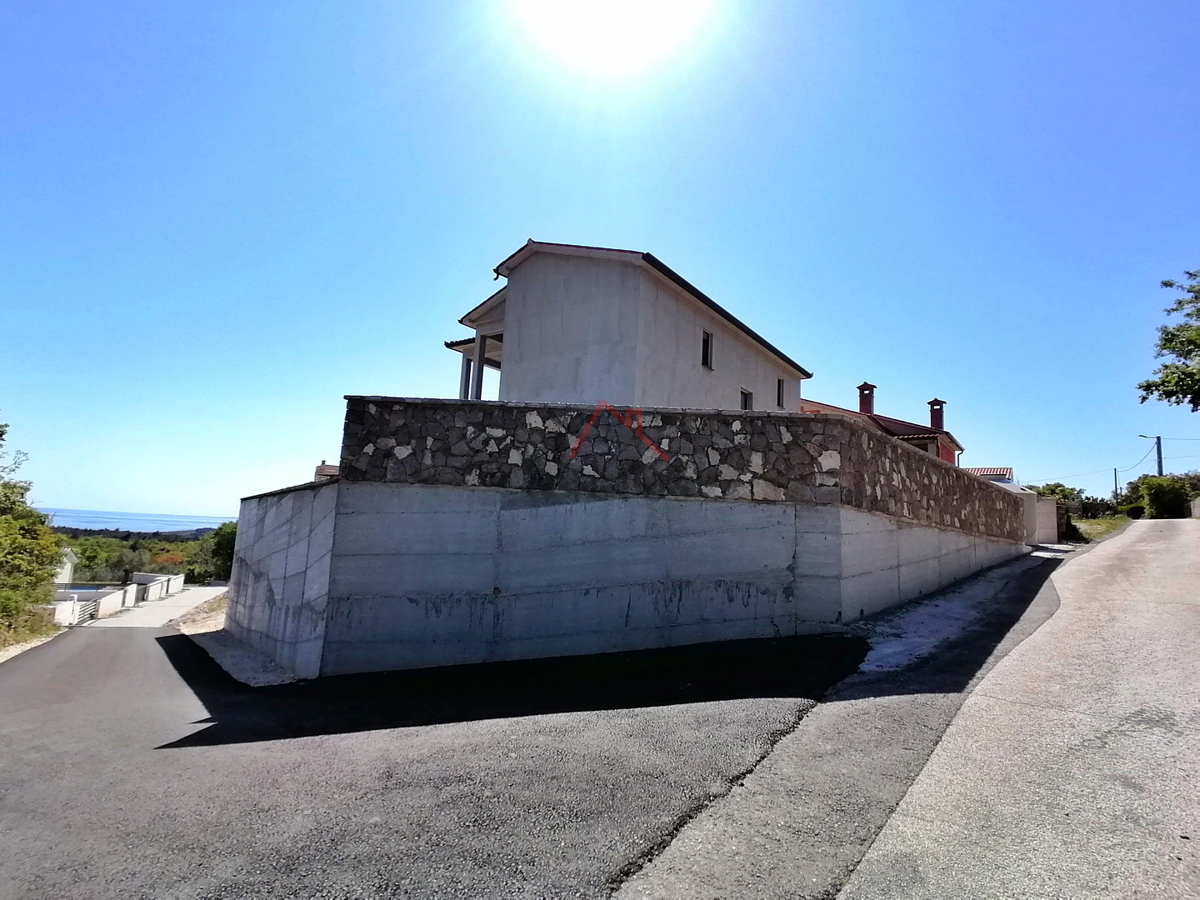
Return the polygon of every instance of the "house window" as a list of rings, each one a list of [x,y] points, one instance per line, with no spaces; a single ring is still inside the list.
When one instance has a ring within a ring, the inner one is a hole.
[[[785,383],[784,379],[780,378],[777,381],[777,396],[776,403],[779,408],[784,408],[784,401]]]
[[[741,404],[740,408],[743,410],[753,410],[753,393],[742,389],[740,399]]]
[[[711,370],[713,367],[712,355],[713,349],[713,334],[707,331],[702,331],[702,366]]]

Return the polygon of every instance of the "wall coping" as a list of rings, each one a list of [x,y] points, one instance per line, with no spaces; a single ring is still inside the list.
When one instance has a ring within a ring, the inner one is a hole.
[[[273,490],[245,496],[239,499],[243,501],[279,495],[305,490],[314,490],[324,486],[336,483],[341,479],[337,476],[327,478]]]

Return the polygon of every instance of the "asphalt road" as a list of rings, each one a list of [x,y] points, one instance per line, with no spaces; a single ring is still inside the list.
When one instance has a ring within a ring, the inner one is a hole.
[[[1056,614],[979,682],[921,773],[840,896],[852,900],[879,898],[1107,897],[1200,898],[1200,662],[1200,520],[1139,521],[1053,575],[1061,606]]]
[[[813,707],[813,698],[858,667],[866,646],[851,636],[809,637],[597,658],[494,665],[380,676],[356,676],[252,690],[233,681],[187,638],[167,628],[77,628],[0,666],[0,897],[182,897],[602,896],[639,860],[654,853],[694,812],[722,794]]]
[[[984,614],[966,633],[900,672],[854,674],[866,647],[851,635],[734,643],[656,652],[340,678],[254,690],[235,683],[187,638],[165,628],[79,628],[0,666],[0,897],[448,897],[535,896],[782,897],[1200,896],[1195,854],[1200,712],[1196,706],[1200,522],[1136,523],[1129,531],[1067,560],[1015,565]]]

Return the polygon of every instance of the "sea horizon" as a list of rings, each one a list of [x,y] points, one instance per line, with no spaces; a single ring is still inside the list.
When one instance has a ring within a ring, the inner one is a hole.
[[[170,532],[191,531],[203,528],[216,528],[225,522],[236,521],[236,516],[220,517],[90,510],[43,507],[38,506],[37,510],[50,516],[52,526],[67,528],[145,532]]]

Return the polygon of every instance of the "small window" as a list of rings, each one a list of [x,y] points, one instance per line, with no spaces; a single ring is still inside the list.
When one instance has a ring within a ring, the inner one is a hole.
[[[743,390],[741,393],[741,410],[753,410],[753,396],[752,392]]]
[[[713,334],[707,331],[702,331],[702,366],[711,370],[713,366],[712,354],[713,350]]]
[[[777,381],[777,396],[776,403],[779,408],[784,408],[785,380],[780,377]]]

